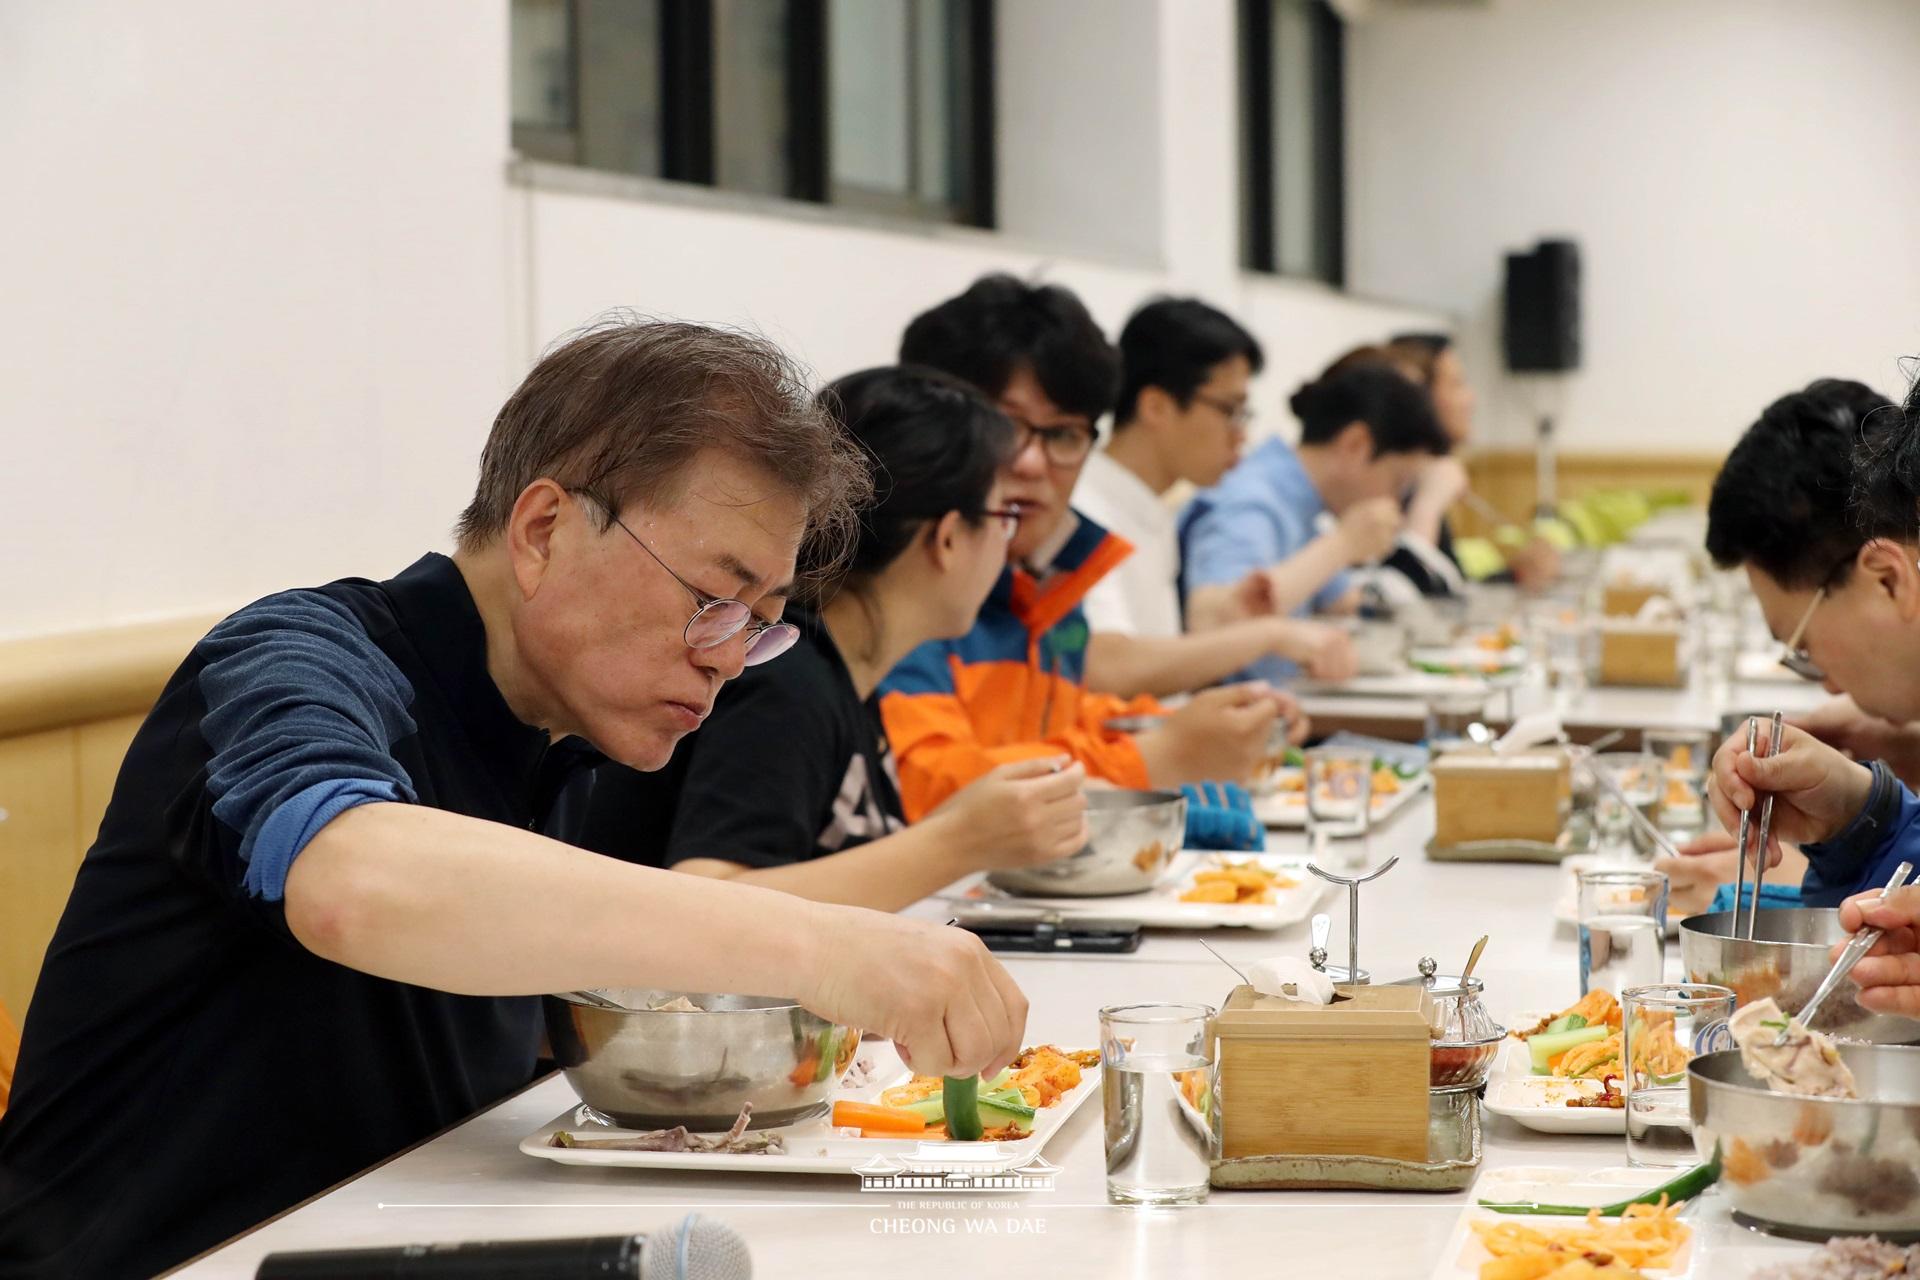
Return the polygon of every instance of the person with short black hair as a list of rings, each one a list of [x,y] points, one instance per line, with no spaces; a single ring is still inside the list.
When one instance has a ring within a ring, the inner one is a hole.
[[[868,456],[877,484],[847,563],[812,563],[824,548],[803,548],[802,566],[820,577],[820,605],[792,602],[783,617],[800,628],[799,640],[777,668],[749,669],[721,691],[712,713],[660,772],[641,773],[608,763],[587,774],[588,794],[573,798],[584,822],[555,832],[571,842],[635,861],[764,886],[814,899],[892,911],[909,905],[974,872],[1042,863],[1073,853],[1087,840],[1084,766],[1061,757],[1010,761],[963,787],[921,821],[908,827],[874,693],[882,677],[915,646],[965,635],[1006,563],[1006,545],[1019,523],[1001,495],[999,471],[1014,446],[1012,426],[976,390],[927,368],[885,367],[848,375],[828,386],[819,397]]]
[[[1297,661],[1314,678],[1339,680],[1356,673],[1357,661],[1348,633],[1334,625],[1284,617],[1252,618],[1198,635],[1182,636],[1179,542],[1175,512],[1163,499],[1181,481],[1203,488],[1216,484],[1238,459],[1248,420],[1250,383],[1265,361],[1257,339],[1229,316],[1196,298],[1157,298],[1137,309],[1119,337],[1123,376],[1112,442],[1090,457],[1075,492],[1075,508],[1130,542],[1135,552],[1090,590],[1084,605],[1092,631],[1087,660],[1088,685],[1111,692],[1169,694],[1215,683],[1270,654]]]
[[[534,833],[574,766],[604,757],[656,769],[706,716],[717,688],[796,639],[782,612],[804,534],[840,547],[869,486],[865,464],[777,347],[749,335],[692,324],[644,321],[601,324],[539,360],[496,417],[453,557],[430,554],[387,582],[351,579],[271,596],[233,613],[195,646],[132,741],[96,841],[82,862],[27,1014],[13,1095],[0,1125],[0,1269],[10,1276],[153,1275],[419,1141],[530,1082],[541,1040],[538,993],[609,987],[778,995],[900,1042],[918,1069],[942,1075],[999,1070],[1021,1048],[1026,1000],[977,938],[957,929],[624,863]]]
[[[1775,403],[1729,458],[1710,503],[1709,549],[1719,564],[1743,564],[1771,631],[1785,642],[1802,671],[1820,673],[1830,691],[1849,693],[1861,712],[1904,726],[1920,717],[1920,500],[1920,381],[1901,411],[1856,384],[1826,382]],[[1798,843],[1809,864],[1801,896],[1810,905],[1827,906],[1884,881],[1898,861],[1920,857],[1920,802],[1883,759],[1861,764],[1801,727],[1787,726],[1776,753],[1750,754],[1740,733],[1716,751],[1709,791],[1716,813],[1729,830],[1763,792],[1773,795],[1771,862],[1780,859],[1780,842]],[[1843,493],[1851,493],[1851,527],[1833,514]],[[1853,443],[1851,471],[1838,462],[1846,443]]]
[[[905,812],[916,821],[974,779],[1011,760],[1064,756],[1085,763],[1089,776],[1135,789],[1247,779],[1265,753],[1270,725],[1283,713],[1304,730],[1295,702],[1276,690],[1248,687],[1206,690],[1148,732],[1132,735],[1109,727],[1116,716],[1161,710],[1150,698],[1133,702],[1089,689],[1084,680],[1089,631],[1080,603],[1088,589],[1129,555],[1127,543],[1071,509],[1073,488],[1098,439],[1097,422],[1112,408],[1120,377],[1119,357],[1077,297],[1066,289],[994,273],[913,319],[902,338],[901,363],[935,367],[970,382],[1008,416],[1016,430],[1015,454],[1001,469],[1001,498],[1020,513],[1006,567],[967,636],[922,644],[882,681],[881,709],[897,761]]]
[[[1300,387],[1289,403],[1302,428],[1297,448],[1274,436],[1252,452],[1216,486],[1197,494],[1180,518],[1188,624],[1196,630],[1214,628],[1250,615],[1353,612],[1358,603],[1345,571],[1382,558],[1393,546],[1403,521],[1398,497],[1410,487],[1424,464],[1450,447],[1427,394],[1392,368],[1367,364],[1339,370]],[[1272,656],[1249,667],[1248,675],[1281,680],[1292,674],[1293,665]]]

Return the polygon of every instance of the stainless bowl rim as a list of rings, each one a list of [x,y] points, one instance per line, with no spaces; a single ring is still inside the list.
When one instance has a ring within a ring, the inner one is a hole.
[[[731,1009],[659,1009],[629,1008],[615,1009],[572,998],[569,993],[545,993],[544,998],[561,1002],[571,1007],[587,1009],[613,1016],[652,1015],[681,1016],[757,1016],[803,1008],[798,1001],[783,997],[745,996],[741,998],[766,999],[775,1002],[753,1008]],[[690,1000],[700,996],[741,997],[743,993],[684,993]]]
[[[1705,1086],[1732,1091],[1740,1095],[1785,1099],[1806,1103],[1862,1108],[1883,1107],[1920,1109],[1920,1103],[1890,1101],[1878,1099],[1829,1097],[1783,1093],[1760,1085],[1737,1083],[1701,1073],[1696,1069],[1699,1063],[1710,1061],[1717,1062],[1729,1058],[1738,1059],[1741,1052],[1737,1049],[1718,1050],[1696,1056],[1688,1062],[1689,1080],[1697,1079]],[[1840,1049],[1862,1049],[1876,1053],[1889,1051],[1920,1056],[1920,1046],[1891,1045],[1864,1043],[1839,1045]]]

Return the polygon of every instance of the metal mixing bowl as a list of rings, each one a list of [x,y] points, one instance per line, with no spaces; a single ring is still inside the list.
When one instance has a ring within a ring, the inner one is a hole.
[[[1755,1081],[1742,1064],[1738,1050],[1717,1051],[1693,1058],[1688,1068],[1690,1109],[1696,1149],[1706,1160],[1719,1145],[1723,1163],[1721,1184],[1737,1215],[1766,1230],[1821,1240],[1836,1234],[1876,1234],[1892,1240],[1920,1240],[1920,1048],[1877,1045],[1841,1045],[1840,1051],[1862,1095],[1858,1100],[1807,1097],[1772,1092]]]
[[[700,1009],[694,1012],[653,1009],[683,993],[638,989],[612,989],[601,994],[629,1008],[615,1011],[556,994],[544,997],[545,1020],[553,1053],[582,1102],[625,1127],[651,1129],[681,1125],[700,1132],[724,1131],[733,1124],[743,1104],[753,1104],[750,1128],[785,1125],[826,1111],[837,1080],[858,1050],[859,1033],[829,1022],[784,999],[727,995],[687,994]]]
[[[1161,881],[1184,842],[1187,800],[1177,792],[1093,789],[1087,793],[1090,840],[1081,850],[1063,859],[1031,867],[993,871],[988,876],[989,883],[1010,893],[1032,896],[1110,896],[1146,892]]]
[[[1683,962],[1689,981],[1720,985],[1733,989],[1740,1005],[1771,995],[1786,1013],[1798,1013],[1831,967],[1831,947],[1850,936],[1840,927],[1837,909],[1783,908],[1758,911],[1752,942],[1734,936],[1734,913],[1727,912],[1690,916],[1679,927]],[[1843,981],[1817,1011],[1813,1029],[1837,1036],[1881,1044],[1920,1043],[1920,1020],[1869,1012],[1858,1005],[1853,984]]]

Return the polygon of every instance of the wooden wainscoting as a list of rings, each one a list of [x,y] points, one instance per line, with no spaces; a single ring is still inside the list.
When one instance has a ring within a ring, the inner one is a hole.
[[[66,901],[78,863],[94,839],[128,745],[168,677],[216,618],[198,617],[156,624],[0,643],[0,1002],[16,1022],[22,1019],[49,940]]]
[[[1557,486],[1560,497],[1577,497],[1598,491],[1619,489],[1670,490],[1686,493],[1694,503],[1704,506],[1725,455],[1692,453],[1664,455],[1588,453],[1562,453],[1557,460]],[[1466,459],[1474,492],[1516,521],[1531,514],[1536,504],[1536,455],[1532,449],[1481,450]],[[1452,517],[1460,533],[1484,534],[1488,526],[1468,507],[1460,506]]]

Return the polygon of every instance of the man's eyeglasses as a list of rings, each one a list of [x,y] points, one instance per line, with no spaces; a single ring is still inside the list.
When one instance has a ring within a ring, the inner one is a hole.
[[[1097,435],[1092,429],[1078,426],[1036,426],[1008,413],[1015,432],[1015,445],[1012,456],[1018,457],[1038,438],[1047,461],[1052,465],[1061,468],[1076,466],[1085,460],[1093,448]]]
[[[1252,422],[1254,415],[1251,405],[1245,401],[1230,401],[1211,396],[1202,392],[1194,391],[1192,399],[1206,405],[1225,417],[1232,426],[1244,428]]]
[[[1828,596],[1837,578],[1854,560],[1856,553],[1850,553],[1835,565],[1814,595],[1802,616],[1785,643],[1785,651],[1780,659],[1781,665],[1798,677],[1812,682],[1825,683],[1826,675],[1802,646],[1802,641],[1814,615],[1820,605]]]
[[[798,640],[799,630],[793,623],[757,620],[748,605],[738,599],[714,597],[688,582],[669,566],[613,512],[612,506],[590,493],[585,493],[609,512],[609,518],[693,598],[698,606],[683,630],[683,640],[690,649],[701,650],[716,648],[744,631],[746,635],[745,666],[761,665],[787,651]]]

